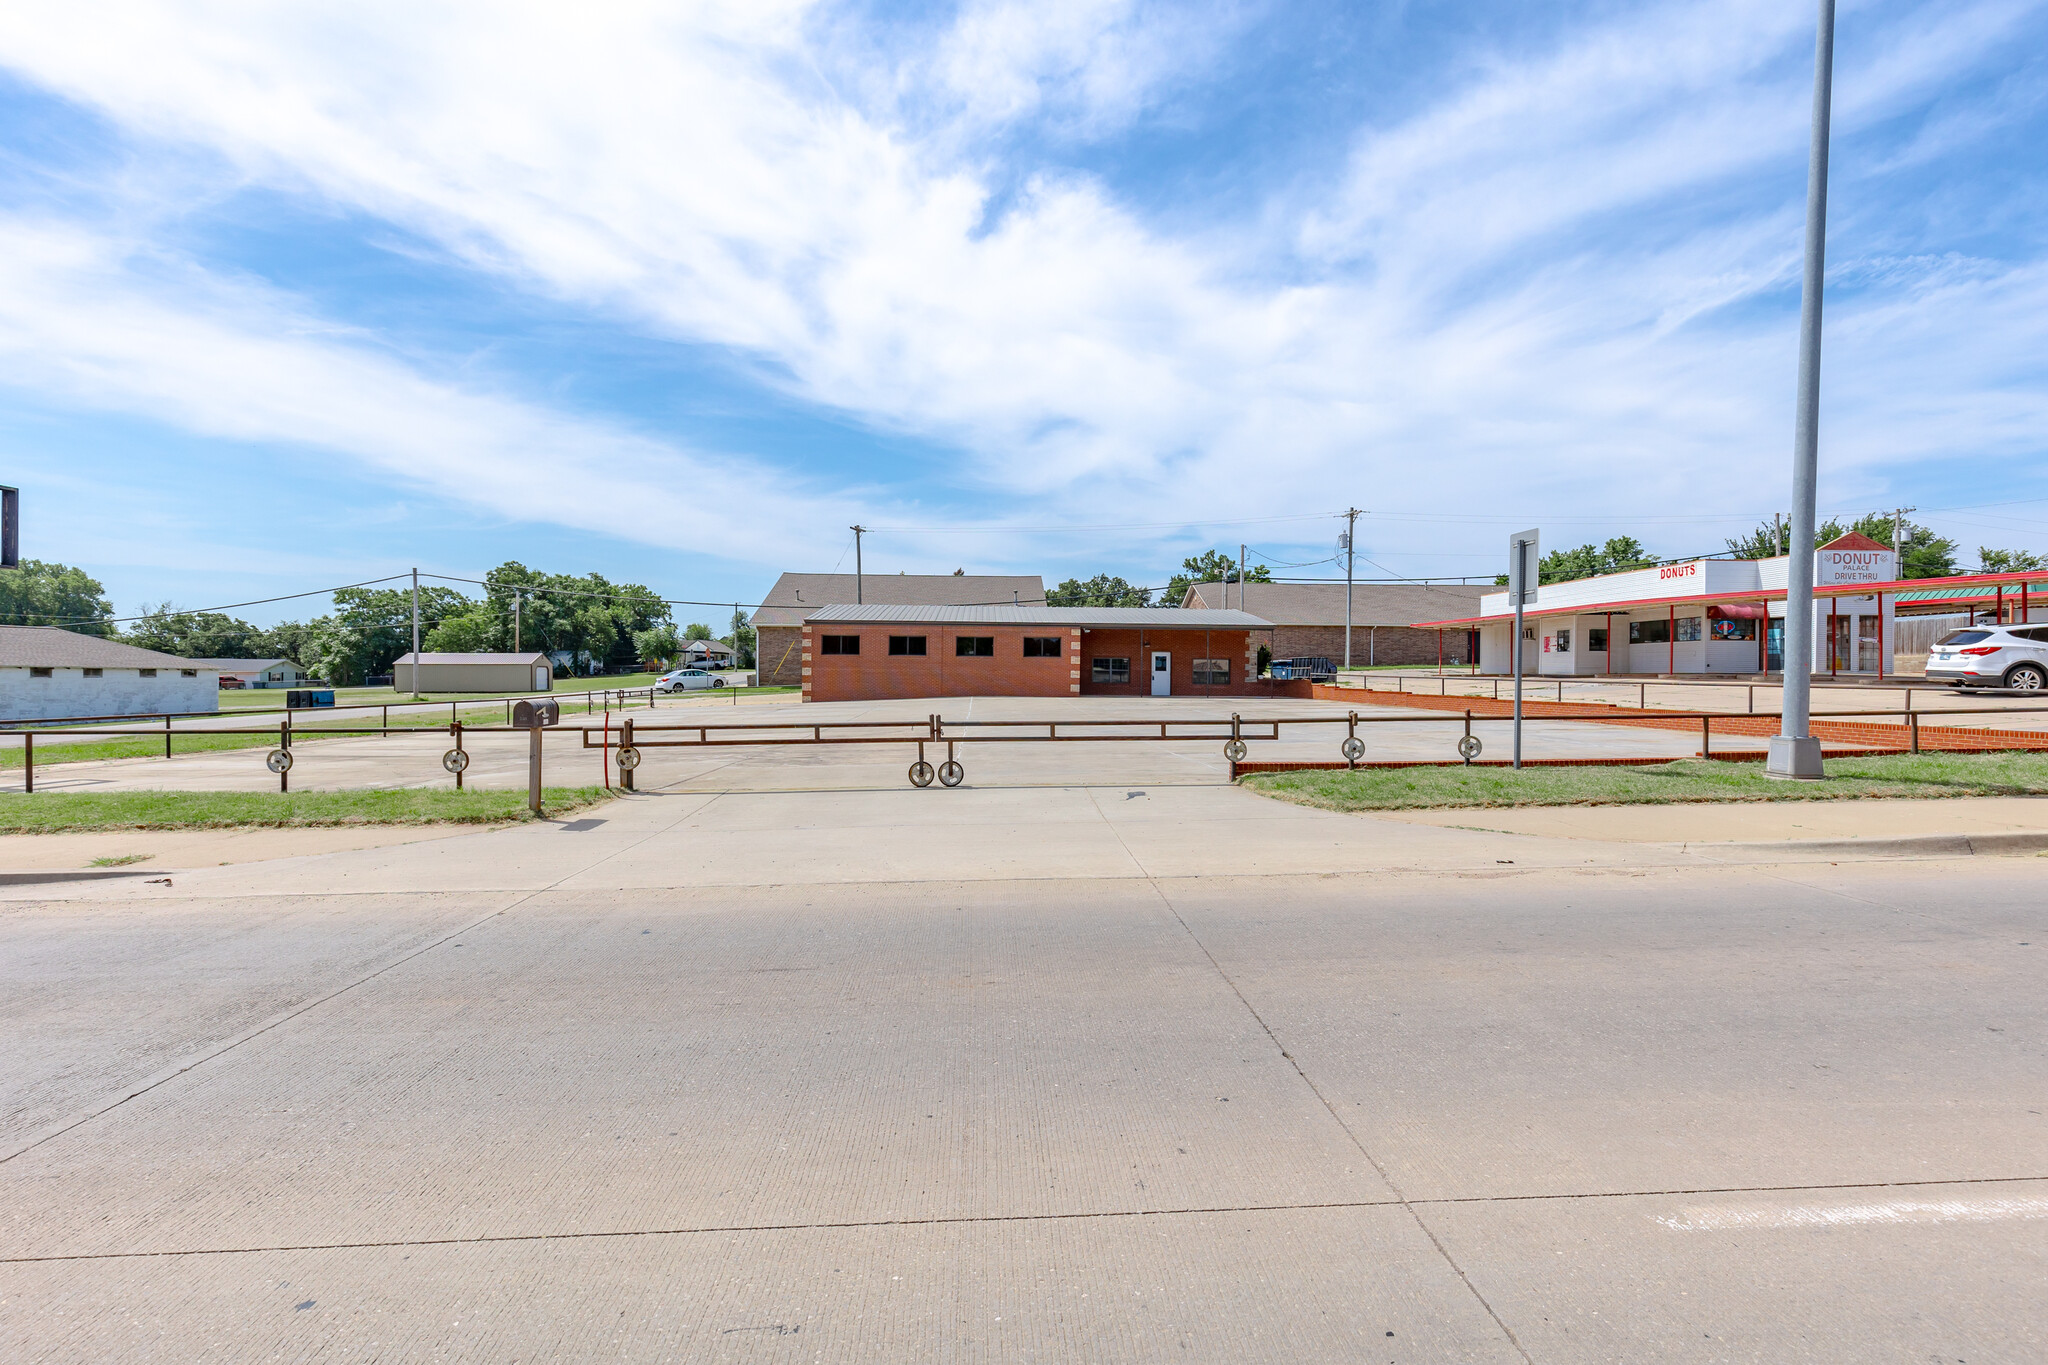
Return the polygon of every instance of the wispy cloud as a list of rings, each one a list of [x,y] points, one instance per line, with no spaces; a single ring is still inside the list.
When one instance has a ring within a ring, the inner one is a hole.
[[[1159,515],[1479,501],[1609,509],[1680,496],[1767,507],[1789,427],[1791,339],[1782,308],[1794,255],[1812,30],[1808,10],[1760,0],[1658,4],[1564,32],[1540,50],[1467,54],[1440,101],[1360,130],[1320,187],[1250,185],[1239,219],[1171,228],[1125,204],[1102,178],[1013,152],[1015,130],[1111,143],[1149,108],[1228,77],[1232,42],[1285,8],[1164,6],[1129,0],[972,4],[903,38],[833,6],[754,3],[669,7],[145,6],[117,26],[78,9],[17,7],[0,16],[0,61],[155,144],[202,150],[247,179],[373,215],[437,245],[454,265],[651,333],[729,348],[773,392],[963,452],[942,501],[1025,500],[1057,515],[1126,504]],[[291,430],[508,514],[610,525],[621,483],[600,473],[628,448],[642,470],[624,495],[669,507],[680,479],[813,530],[847,520],[768,466],[725,476],[687,451],[443,383],[349,335],[321,335],[303,307],[212,283],[179,292],[143,288],[106,242],[68,249],[56,226],[13,227],[44,263],[5,275],[20,354],[71,392],[237,436]],[[1957,271],[1943,250],[1893,241],[1831,314],[1828,449],[1837,490],[1860,493],[1902,462],[2037,451],[2047,404],[2040,263],[2031,255]],[[2042,26],[2030,0],[1846,5],[1838,129],[1852,141],[1921,106]],[[2035,96],[2011,90],[1929,125],[1945,148],[2027,114]],[[581,458],[574,490],[539,495],[490,487],[500,460],[537,468]],[[858,496],[909,496],[848,470]]]

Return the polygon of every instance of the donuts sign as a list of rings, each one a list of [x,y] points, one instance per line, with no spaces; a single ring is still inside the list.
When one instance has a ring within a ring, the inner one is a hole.
[[[1896,553],[1888,549],[1842,549],[1824,548],[1816,552],[1816,585],[1865,584],[1891,581],[1896,578]]]

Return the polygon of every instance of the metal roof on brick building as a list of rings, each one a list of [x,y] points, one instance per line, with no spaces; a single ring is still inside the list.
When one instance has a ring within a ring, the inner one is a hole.
[[[1044,604],[1047,595],[1040,575],[939,575],[875,574],[862,576],[858,593],[854,574],[783,573],[750,620],[753,626],[798,626],[810,612],[833,603],[854,603],[857,596],[867,604],[890,603],[914,605]]]
[[[1108,608],[1096,607],[893,605],[871,604],[833,604],[816,609],[803,619],[809,623],[897,623],[1060,626],[1073,627],[1183,629],[1269,629],[1272,623],[1258,616],[1235,610],[1163,608]]]

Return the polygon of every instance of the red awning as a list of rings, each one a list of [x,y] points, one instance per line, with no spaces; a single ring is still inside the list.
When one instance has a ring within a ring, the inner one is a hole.
[[[1709,605],[1706,614],[1709,619],[1742,620],[1767,620],[1768,608],[1765,603],[1727,603]]]

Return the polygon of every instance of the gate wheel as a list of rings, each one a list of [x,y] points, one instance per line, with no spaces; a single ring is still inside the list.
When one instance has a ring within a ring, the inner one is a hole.
[[[948,759],[938,768],[938,778],[941,784],[949,788],[958,786],[964,779],[964,768],[957,760]]]
[[[1364,755],[1365,749],[1362,739],[1356,736],[1349,736],[1341,743],[1340,750],[1345,760],[1354,762]]]
[[[921,788],[930,786],[934,776],[933,766],[922,758],[911,763],[908,772],[909,781],[915,786]]]
[[[1225,742],[1223,753],[1228,761],[1235,763],[1242,761],[1248,752],[1248,747],[1242,739],[1234,738]]]

